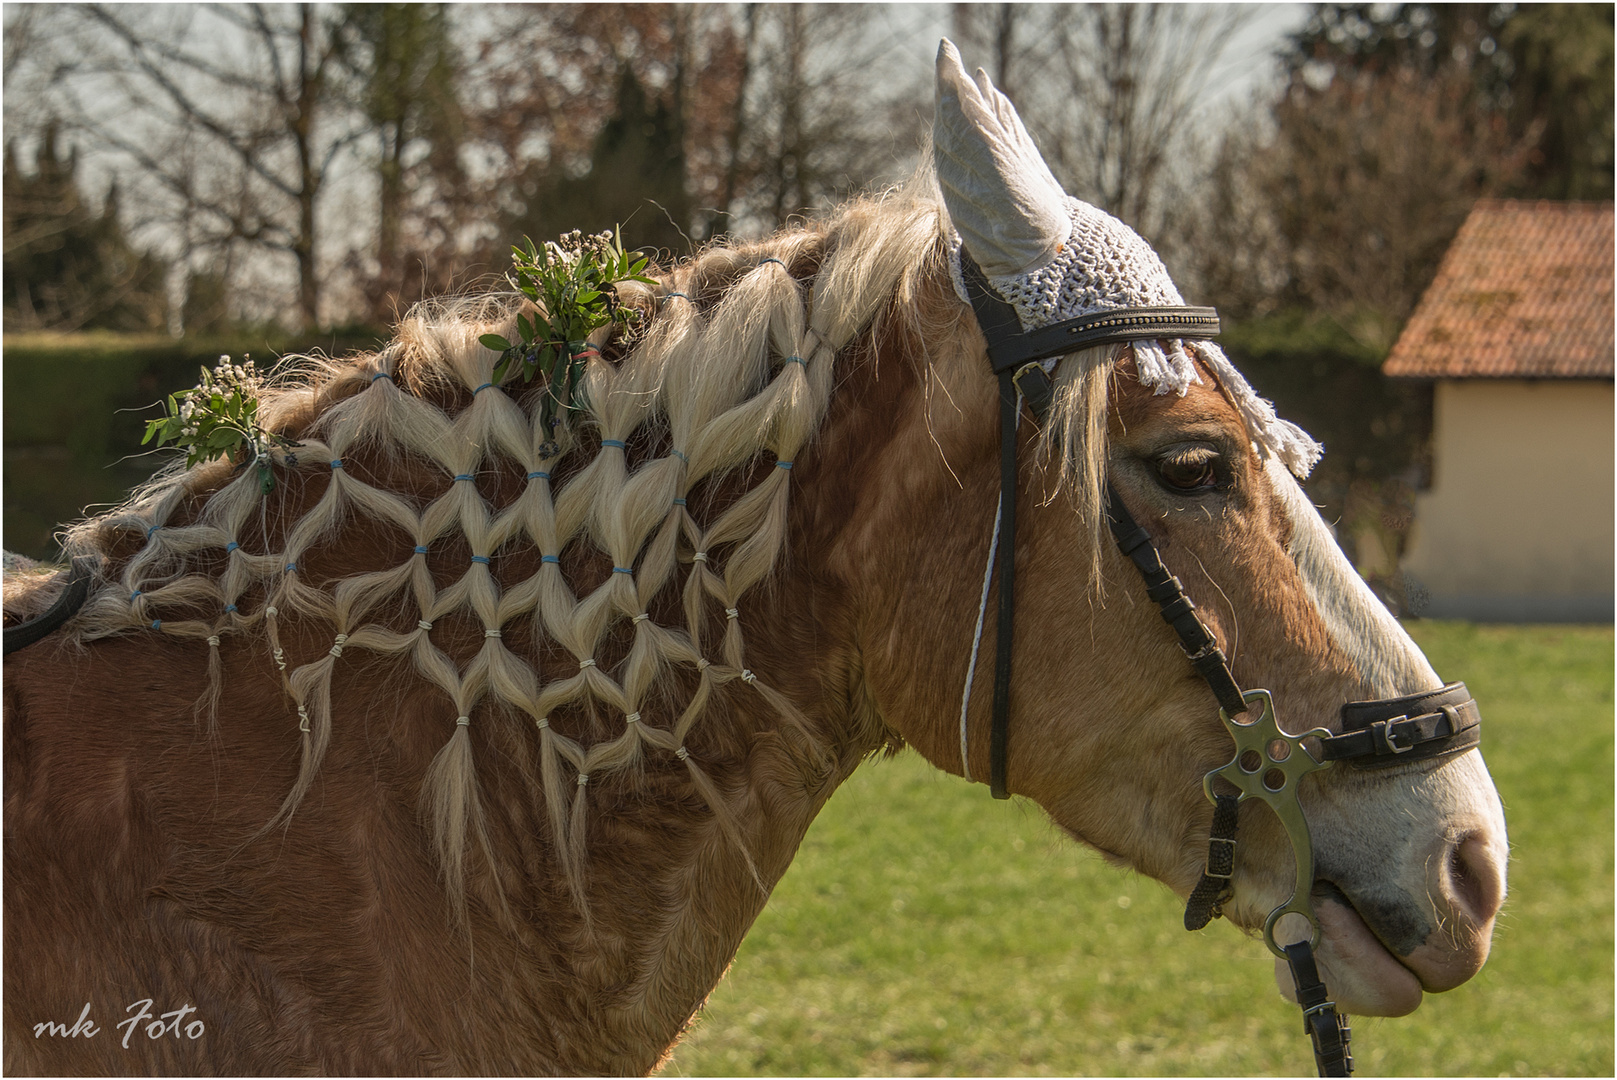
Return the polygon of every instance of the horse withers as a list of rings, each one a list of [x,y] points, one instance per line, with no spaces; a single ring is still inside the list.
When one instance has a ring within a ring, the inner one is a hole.
[[[1108,531],[1108,487],[1153,545],[1241,686],[1266,688],[1285,732],[1344,735],[1343,705],[1435,692],[1443,682],[1355,574],[1297,483],[1318,448],[1272,413],[1206,338],[1109,340],[1036,365],[1051,385],[1043,409],[1003,404],[961,268],[976,264],[1025,337],[1098,312],[1183,304],[1151,250],[1123,225],[1059,192],[1006,99],[941,52],[934,175],[754,245],[716,246],[619,294],[642,319],[593,339],[572,412],[550,425],[542,386],[491,378],[497,356],[478,342],[531,309],[519,295],[422,305],[379,352],[304,367],[261,393],[260,420],[298,445],[272,448],[273,490],[225,460],[166,470],[122,507],[73,527],[67,549],[100,566],[84,606],[61,630],[8,657],[5,675],[5,1053],[8,1072],[628,1073],[657,1068],[722,974],[819,809],[859,763],[881,748],[910,745],[943,770],[983,780],[995,775],[995,697],[1003,697],[1002,781],[1078,839],[1189,896],[1203,877],[1214,813],[1203,780],[1233,756],[1218,704]],[[1505,822],[1479,752],[1469,748],[1360,769],[1342,761],[1295,784],[1316,867],[1306,890],[1323,984],[1344,1012],[1397,1016],[1477,972],[1504,892]],[[1295,894],[1296,850],[1280,818],[1246,798],[1221,912],[1254,933]],[[1013,662],[997,675],[1001,537],[1015,570]],[[53,585],[8,589],[8,606],[43,611]]]

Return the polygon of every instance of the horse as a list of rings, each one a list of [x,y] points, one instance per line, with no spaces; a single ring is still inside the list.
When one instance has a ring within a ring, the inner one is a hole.
[[[1295,450],[1216,347],[1141,340],[1079,348],[1053,369],[1051,406],[1039,422],[1011,419],[1016,639],[1007,681],[1009,739],[995,748],[994,686],[969,676],[1001,584],[980,575],[1000,534],[1002,406],[980,320],[958,286],[967,211],[951,200],[941,153],[916,181],[753,243],[718,243],[617,291],[638,319],[591,335],[573,409],[553,421],[547,386],[504,373],[482,339],[535,310],[514,292],[419,304],[380,350],[339,359],[301,357],[258,392],[274,488],[231,459],[168,467],[121,506],[68,529],[65,551],[95,566],[86,601],[61,630],[8,658],[5,676],[5,1066],[10,1073],[645,1073],[660,1068],[725,970],[820,808],[861,762],[909,746],[947,773],[1004,783],[1105,858],[1192,895],[1209,863],[1205,776],[1230,760],[1230,737],[1203,682],[1107,531],[1109,497],[1122,501],[1153,542],[1242,684],[1269,687],[1276,712],[1338,734],[1343,703],[1430,693],[1443,681],[1355,573],[1295,479]],[[1504,895],[1505,823],[1480,753],[1473,749],[1374,770],[1321,770],[1297,788],[1315,846],[1319,961],[1335,1002],[1351,1013],[1400,1016],[1480,970]],[[1242,801],[1239,854],[1218,907],[1235,925],[1257,932],[1299,875],[1283,822]],[[46,574],[7,579],[7,617],[42,611],[67,582]]]

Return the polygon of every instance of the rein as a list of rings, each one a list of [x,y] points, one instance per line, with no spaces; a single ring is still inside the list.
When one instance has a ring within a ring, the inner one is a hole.
[[[60,627],[76,614],[86,601],[96,565],[96,560],[82,557],[72,560],[65,587],[46,611],[35,617],[0,631],[0,653],[6,655],[35,643]]]
[[[1262,932],[1266,946],[1288,963],[1321,1076],[1349,1076],[1353,1068],[1348,1020],[1329,998],[1312,953],[1322,938],[1311,897],[1315,866],[1310,834],[1297,791],[1303,777],[1341,762],[1363,770],[1460,753],[1480,743],[1478,708],[1461,682],[1405,697],[1344,704],[1341,735],[1320,727],[1295,736],[1280,729],[1268,689],[1241,690],[1214,635],[1204,625],[1178,579],[1167,570],[1149,533],[1133,519],[1112,483],[1106,482],[1107,515],[1114,539],[1142,576],[1147,592],[1220,705],[1219,717],[1237,746],[1231,761],[1203,777],[1204,793],[1215,805],[1206,866],[1186,905],[1185,926],[1193,930],[1204,928],[1231,896],[1239,803],[1255,798],[1267,803],[1281,821],[1293,848],[1297,879],[1291,897],[1269,913]],[[1000,573],[994,694],[990,746],[990,786],[994,798],[1007,799],[1008,716],[1014,612],[1015,501],[1017,486],[1017,426],[1024,398],[1037,420],[1045,420],[1054,397],[1050,372],[1065,354],[1093,345],[1157,339],[1210,339],[1220,331],[1215,310],[1195,307],[1140,307],[1115,309],[1024,333],[1014,309],[996,294],[981,269],[962,246],[960,270],[1000,387],[1001,490],[989,568]],[[1301,915],[1312,929],[1308,939],[1283,946],[1274,939],[1275,926],[1287,914]],[[962,750],[966,747],[962,704]]]

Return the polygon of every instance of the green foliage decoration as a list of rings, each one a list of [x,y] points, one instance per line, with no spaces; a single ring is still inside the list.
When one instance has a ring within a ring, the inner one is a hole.
[[[515,369],[524,383],[541,376],[547,388],[541,421],[553,428],[558,421],[557,412],[579,409],[574,397],[578,381],[592,351],[586,339],[591,332],[608,325],[638,326],[641,313],[618,302],[617,285],[627,281],[655,284],[642,274],[649,258],[624,251],[618,230],[591,235],[575,230],[539,247],[526,237],[523,246],[514,246],[510,284],[539,307],[532,317],[519,313],[516,326],[521,339],[514,343],[497,334],[482,334],[480,342],[501,355],[493,370],[493,382],[500,383]],[[556,444],[547,442],[541,453],[553,457]]]
[[[233,364],[229,355],[222,355],[212,372],[202,367],[200,382],[190,390],[167,398],[164,417],[148,420],[142,446],[155,439],[158,447],[170,444],[185,450],[187,467],[218,457],[228,457],[242,467],[252,462],[257,466],[262,491],[267,494],[274,489],[271,451],[277,446],[287,450],[302,445],[257,424],[258,396],[264,380],[249,357],[245,356],[241,365]]]

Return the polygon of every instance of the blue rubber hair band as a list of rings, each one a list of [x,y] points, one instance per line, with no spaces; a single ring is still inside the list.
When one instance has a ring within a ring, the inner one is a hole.
[[[691,298],[685,293],[676,291],[671,291],[664,294],[659,301],[665,301],[669,299],[676,298],[684,299],[690,301]]]
[[[783,368],[785,364],[796,363],[806,368],[809,364],[805,359],[799,356],[794,355],[786,357],[783,361]]]
[[[786,470],[790,470],[794,463],[790,461],[777,460],[776,465],[778,467]]]
[[[690,463],[687,455],[678,449],[671,449],[670,454],[688,465]]]
[[[780,259],[772,257],[766,257],[757,265],[761,266],[767,263],[774,263],[787,269],[787,265]]]
[[[339,470],[345,468],[342,459],[338,458],[330,461],[330,467],[334,470]]]
[[[492,382],[486,382],[479,386],[473,391],[474,395],[481,392],[481,391],[495,386],[496,384]]]
[[[150,624],[152,629],[156,630],[160,629],[161,625],[161,619],[155,620]]]
[[[238,609],[237,605],[233,603],[226,605],[225,612],[228,613],[237,613]]]
[[[473,481],[475,477],[471,474],[459,474],[454,477],[455,482],[466,481]]]
[[[491,564],[490,557],[475,555],[470,558],[473,563],[480,563],[486,566]]]
[[[288,562],[285,568],[286,572],[297,572],[298,567],[295,562]]]
[[[234,541],[230,541],[224,549],[227,554],[239,549],[240,545]]]
[[[603,439],[601,443],[602,447],[615,447],[621,449],[626,449],[626,442],[619,440],[607,439]]]
[[[543,555],[541,559],[542,563],[560,564],[560,560],[558,556],[550,555]]]
[[[384,371],[373,374],[370,381],[373,383],[380,379],[387,379],[390,381],[394,381],[392,374],[391,373]]]
[[[634,572],[633,568],[617,567],[613,567],[613,573],[631,574]]]
[[[130,594],[130,601],[132,602],[143,594],[141,590],[137,589]]]
[[[146,533],[148,539],[163,526],[159,525],[154,525],[149,527]]]
[[[681,497],[673,499],[673,504],[679,506],[687,506],[687,500]]]
[[[415,554],[427,554],[429,549],[425,546],[418,545],[413,548]]]
[[[529,480],[540,479],[551,480],[551,474],[546,471],[534,471],[527,473],[526,478]]]

